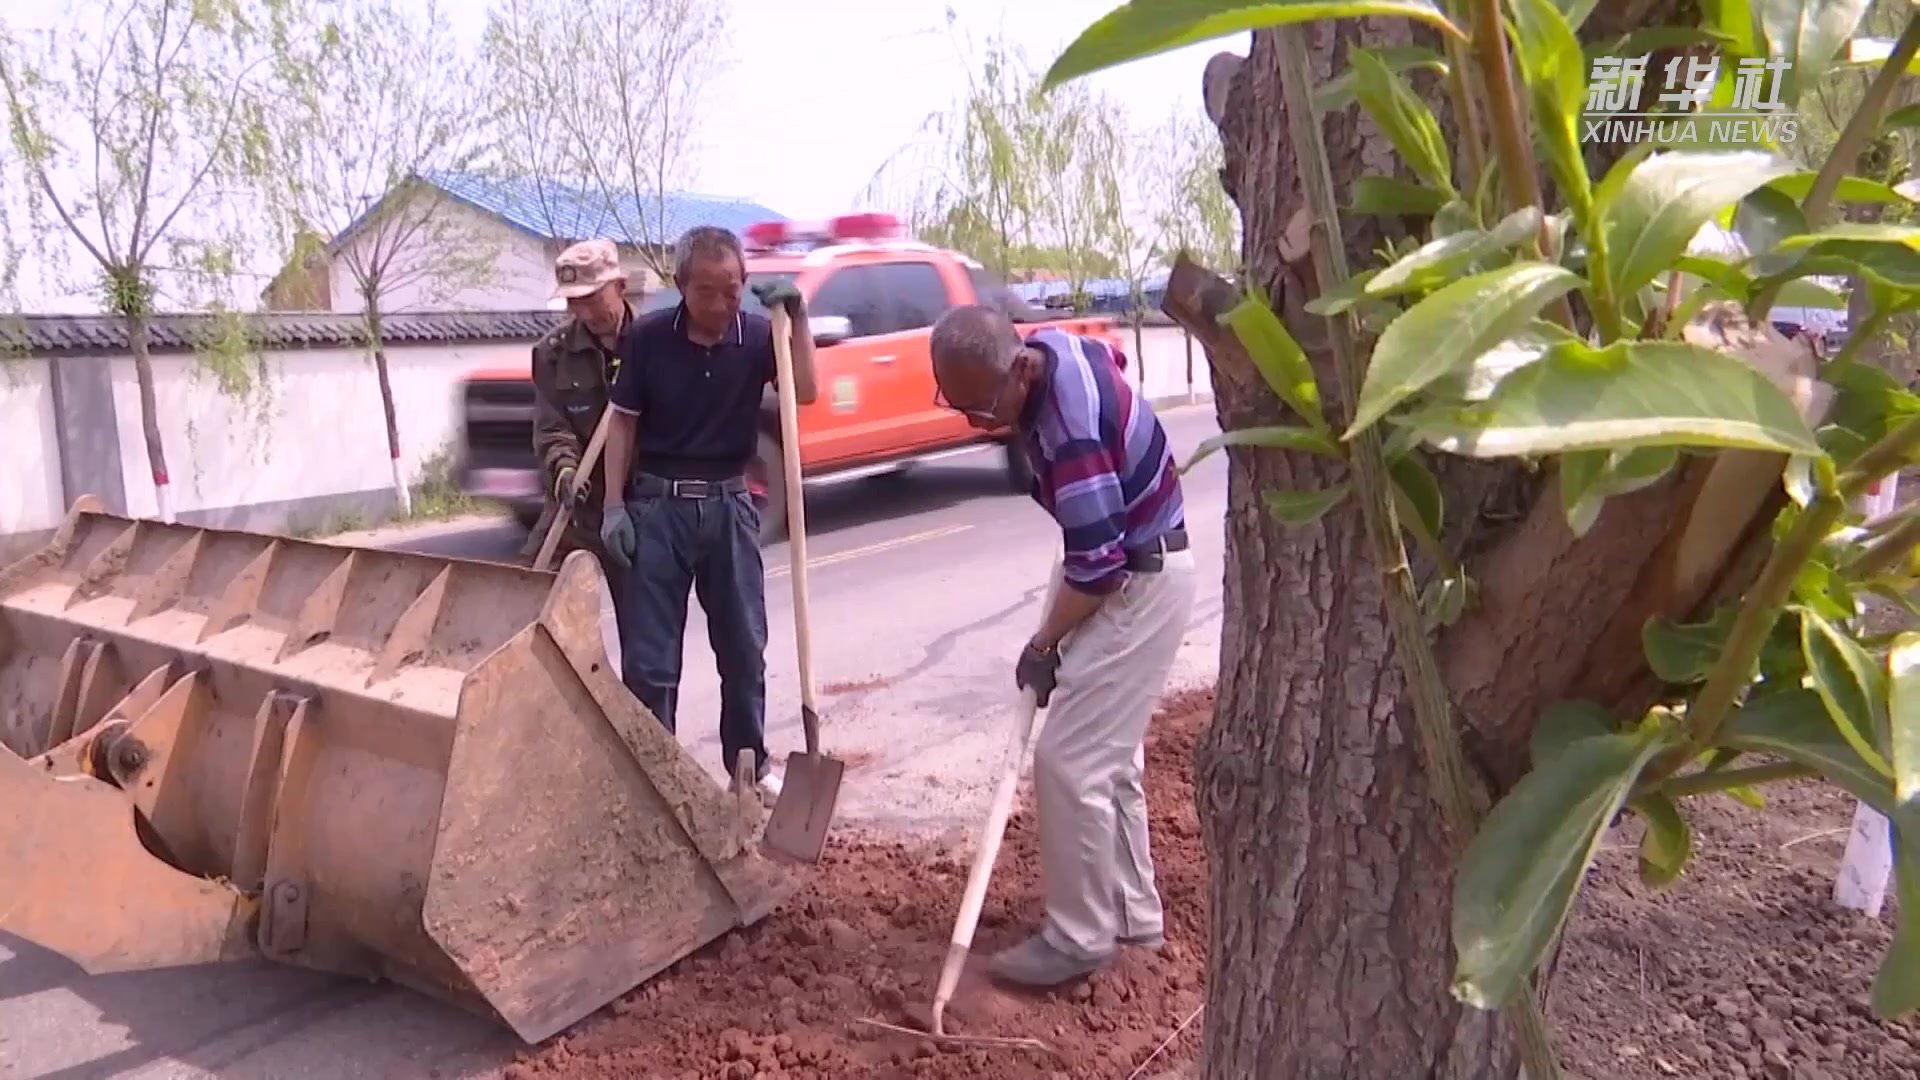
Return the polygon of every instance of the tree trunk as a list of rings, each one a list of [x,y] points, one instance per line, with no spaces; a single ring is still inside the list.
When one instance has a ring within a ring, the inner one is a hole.
[[[157,401],[149,345],[149,318],[142,311],[126,315],[129,348],[133,361],[141,410],[143,436],[155,492],[157,517],[170,525],[176,521],[171,502],[169,473],[157,415]]]
[[[1450,892],[1457,844],[1444,830],[1414,742],[1395,648],[1384,615],[1384,585],[1352,498],[1310,527],[1282,528],[1261,508],[1263,490],[1320,490],[1348,480],[1344,464],[1308,454],[1231,450],[1220,677],[1215,720],[1195,751],[1196,797],[1213,873],[1205,1061],[1207,1080],[1271,1076],[1315,1080],[1500,1080],[1518,1072],[1505,1018],[1460,1006],[1451,996]],[[1526,744],[1535,716],[1553,700],[1587,696],[1627,714],[1653,700],[1638,637],[1647,616],[1686,614],[1729,587],[1725,559],[1681,567],[1677,551],[1752,549],[1759,506],[1704,526],[1691,511],[1712,463],[1693,464],[1633,496],[1612,500],[1587,537],[1576,541],[1565,527],[1553,481],[1511,466],[1429,458],[1446,491],[1447,540],[1480,585],[1480,601],[1436,645],[1483,803],[1508,790],[1526,769]],[[1315,291],[1310,264],[1284,262],[1282,237],[1301,204],[1298,170],[1286,140],[1276,41],[1259,32],[1246,59],[1222,54],[1209,64],[1205,99],[1224,142],[1223,184],[1243,215],[1245,284],[1262,287],[1312,359],[1335,426],[1351,413],[1319,320],[1303,310]],[[1207,348],[1223,430],[1284,423],[1282,409],[1214,319],[1235,291],[1177,269],[1164,306]],[[1325,118],[1330,166],[1341,201],[1357,176],[1403,173],[1388,142],[1354,109]],[[1345,21],[1308,26],[1318,85],[1345,68],[1349,47],[1431,43],[1405,23]],[[1352,216],[1339,230],[1355,270],[1372,265],[1392,223]],[[1672,21],[1677,4],[1660,2],[1607,18],[1596,13],[1583,38]],[[1420,86],[1455,147],[1460,145],[1439,84]]]
[[[400,517],[411,515],[411,495],[403,472],[397,422],[397,412],[394,400],[387,357],[385,353],[381,318],[374,298],[369,297],[367,304],[367,333],[373,357],[384,416],[385,430],[391,470],[391,477]]]

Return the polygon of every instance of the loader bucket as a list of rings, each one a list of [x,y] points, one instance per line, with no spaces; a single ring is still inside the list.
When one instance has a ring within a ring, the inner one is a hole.
[[[554,1034],[732,928],[761,920],[795,883],[756,851],[752,821],[610,674],[599,628],[601,571],[590,554],[573,553],[555,573],[115,517],[83,498],[47,547],[0,572],[0,928],[62,953],[93,974],[259,956],[334,973],[394,980],[499,1019],[530,1043]]]

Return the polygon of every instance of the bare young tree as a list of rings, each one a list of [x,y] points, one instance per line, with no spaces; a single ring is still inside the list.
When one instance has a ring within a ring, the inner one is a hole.
[[[579,179],[597,221],[575,222],[573,231],[607,234],[635,251],[648,268],[664,279],[672,270],[672,243],[677,237],[669,200],[688,183],[699,144],[699,111],[692,106],[725,63],[726,9],[696,0],[518,0],[494,12],[487,53],[504,77],[495,77],[496,114],[507,140],[500,153],[511,176]],[[509,38],[509,25],[518,25],[522,34]]]
[[[400,311],[441,306],[466,289],[493,281],[499,244],[466,207],[446,196],[432,181],[438,175],[469,170],[478,157],[485,128],[478,84],[438,5],[430,0],[422,12],[384,0],[355,0],[345,13],[340,31],[321,45],[315,63],[296,56],[287,82],[294,92],[271,113],[287,165],[275,173],[274,196],[300,236],[328,238],[323,256],[331,274],[351,288],[377,375],[396,497],[403,515],[412,512],[383,332],[383,316]]]
[[[1161,252],[1170,262],[1184,251],[1202,265],[1230,272],[1238,262],[1239,242],[1238,215],[1219,179],[1223,158],[1220,141],[1200,115],[1177,109],[1152,136],[1141,172],[1151,191],[1150,200],[1155,208],[1155,230]]]
[[[273,157],[262,116],[273,72],[271,44],[299,37],[307,6],[288,0],[106,0],[91,19],[84,9],[70,9],[70,25],[0,41],[0,86],[11,144],[20,162],[35,247],[49,270],[68,264],[75,248],[88,258],[106,311],[123,318],[138,381],[143,430],[159,517],[174,520],[149,351],[150,318],[162,297],[178,301],[226,282],[250,238],[249,194]]]
[[[562,104],[574,71],[571,43],[581,29],[574,6],[545,0],[504,0],[489,11],[481,49],[487,149],[479,168],[500,182],[511,185],[539,219],[549,235],[562,236],[576,229],[574,199],[582,154],[564,128]]]

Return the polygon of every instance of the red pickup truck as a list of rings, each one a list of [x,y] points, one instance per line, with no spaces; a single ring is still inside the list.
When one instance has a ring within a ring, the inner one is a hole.
[[[845,479],[887,471],[988,443],[1006,444],[1008,484],[1023,492],[1031,481],[1023,455],[1009,443],[1009,432],[977,432],[964,417],[936,405],[928,336],[933,322],[950,307],[974,303],[997,304],[1023,326],[1041,324],[1103,339],[1125,367],[1122,342],[1107,319],[1049,320],[1014,297],[994,275],[959,253],[901,239],[899,222],[889,215],[856,213],[813,227],[774,221],[750,227],[744,237],[749,285],[775,277],[793,282],[806,297],[815,339],[819,397],[799,409],[800,455],[804,479]],[[542,486],[531,444],[533,395],[528,366],[472,372],[463,383],[464,418],[459,483],[468,495],[504,503],[529,526],[541,512]],[[785,533],[785,495],[776,397],[769,391],[763,408],[760,451],[748,477],[762,511],[762,542],[774,542]],[[677,303],[677,292],[669,287],[647,297],[642,306],[648,310]],[[750,291],[743,301],[749,310],[759,310]]]

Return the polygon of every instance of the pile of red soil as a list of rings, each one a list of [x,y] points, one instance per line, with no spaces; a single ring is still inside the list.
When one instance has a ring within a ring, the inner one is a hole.
[[[1016,812],[1008,828],[975,940],[973,958],[946,1015],[949,1033],[1038,1038],[1048,1051],[946,1045],[857,1023],[863,1017],[909,1026],[931,1001],[966,878],[971,848],[957,852],[871,840],[833,842],[807,889],[763,922],[718,941],[508,1069],[509,1078],[549,1076],[685,1080],[888,1080],[895,1078],[1034,1080],[1125,1077],[1151,1057],[1148,1078],[1194,1057],[1200,1022],[1167,1041],[1204,1000],[1207,872],[1190,782],[1192,745],[1211,714],[1211,693],[1166,702],[1147,739],[1147,786],[1154,865],[1166,912],[1168,944],[1159,954],[1126,948],[1108,969],[1052,993],[1024,994],[995,987],[981,971],[989,953],[1015,943],[1037,926],[1042,910],[1035,824],[1030,812]]]

